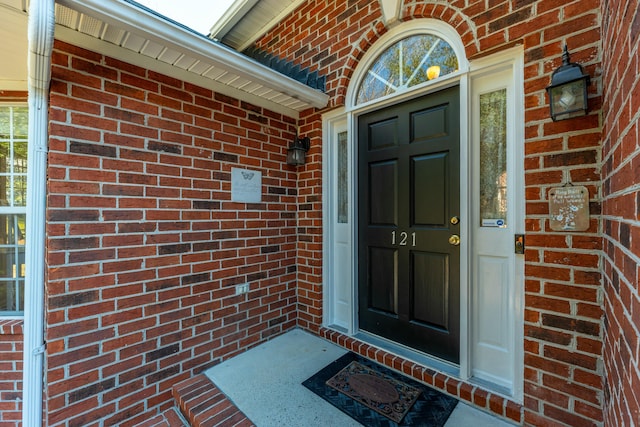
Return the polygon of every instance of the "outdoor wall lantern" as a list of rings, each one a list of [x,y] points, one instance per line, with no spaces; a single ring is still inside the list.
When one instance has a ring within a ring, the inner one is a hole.
[[[584,73],[581,65],[575,63],[571,63],[567,46],[565,45],[562,57],[563,64],[552,73],[551,81],[551,85],[546,88],[549,95],[551,118],[556,121],[578,116],[586,115],[588,109],[587,88],[590,83],[590,76]]]
[[[300,138],[296,135],[295,139],[291,144],[288,149],[287,156],[287,164],[296,166],[305,164],[305,153],[309,150],[310,146],[310,138],[308,137]]]

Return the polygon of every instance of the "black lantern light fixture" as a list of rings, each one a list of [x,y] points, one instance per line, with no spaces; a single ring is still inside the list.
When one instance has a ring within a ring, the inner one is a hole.
[[[550,109],[551,118],[556,121],[578,116],[587,115],[588,107],[587,88],[590,83],[590,76],[583,72],[582,66],[578,64],[570,62],[569,53],[566,44],[562,56],[563,64],[554,71],[551,78],[551,84],[546,89],[549,95]]]
[[[287,164],[296,166],[305,164],[305,153],[309,150],[310,146],[310,137],[299,138],[297,134],[294,140],[289,147],[287,153]]]

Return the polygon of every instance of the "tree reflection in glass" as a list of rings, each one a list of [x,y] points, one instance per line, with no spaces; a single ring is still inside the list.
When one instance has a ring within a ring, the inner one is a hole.
[[[507,93],[506,88],[480,95],[480,218],[485,221],[490,220],[502,220],[501,226],[506,226],[507,208],[507,161],[506,157],[507,149]]]
[[[458,61],[452,47],[444,40],[434,35],[424,34],[409,37],[399,41],[390,47],[378,57],[368,71],[358,90],[357,99],[358,104],[366,102],[405,90],[435,78],[455,72],[458,68]],[[434,70],[439,66],[439,73],[435,75]]]

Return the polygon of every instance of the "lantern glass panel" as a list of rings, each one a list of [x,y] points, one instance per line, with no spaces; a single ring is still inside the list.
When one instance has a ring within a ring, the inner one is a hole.
[[[550,88],[550,92],[552,112],[553,116],[558,119],[575,112],[585,112],[587,108],[586,103],[586,83],[584,79],[580,79]]]
[[[287,160],[287,164],[292,165],[305,165],[305,150],[300,147],[291,147],[288,149]]]

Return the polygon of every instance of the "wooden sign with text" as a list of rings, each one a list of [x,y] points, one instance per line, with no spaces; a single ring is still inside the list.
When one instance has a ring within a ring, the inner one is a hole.
[[[555,231],[584,231],[588,229],[590,221],[589,210],[589,193],[587,188],[583,186],[566,186],[553,188],[549,191],[549,202],[550,224],[551,229]]]

